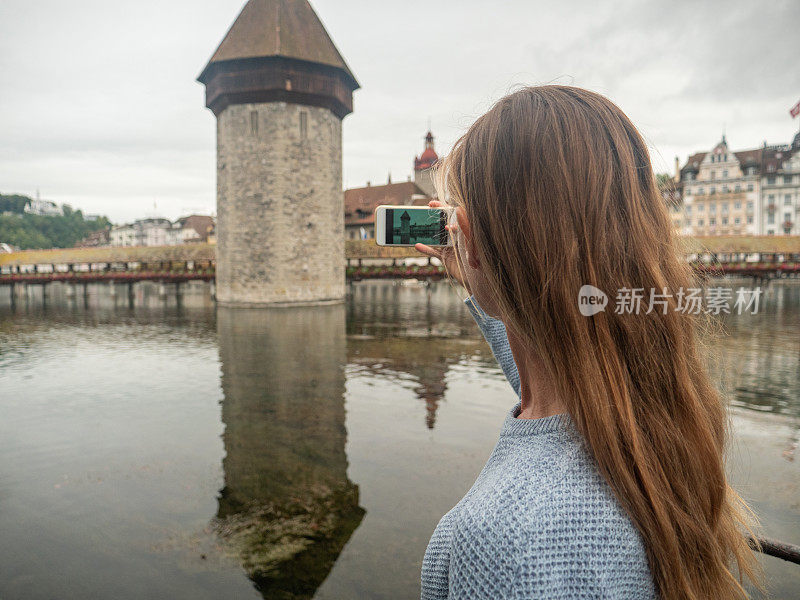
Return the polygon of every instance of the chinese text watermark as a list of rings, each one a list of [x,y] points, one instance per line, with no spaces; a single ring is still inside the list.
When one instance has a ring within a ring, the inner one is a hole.
[[[679,288],[674,294],[665,289],[621,288],[615,293],[614,314],[649,314],[655,312],[666,314],[671,311],[687,314],[758,314],[762,292],[761,287],[732,289],[725,287],[711,287],[707,288]],[[583,285],[578,293],[578,304],[581,314],[588,317],[606,310],[610,298],[601,290],[591,285]]]

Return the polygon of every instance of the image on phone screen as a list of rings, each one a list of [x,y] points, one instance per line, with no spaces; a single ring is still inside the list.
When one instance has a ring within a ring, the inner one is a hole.
[[[445,245],[448,241],[448,233],[445,227],[447,223],[447,213],[441,209],[417,208],[392,208],[386,210],[386,244],[412,244],[421,243],[429,245]]]

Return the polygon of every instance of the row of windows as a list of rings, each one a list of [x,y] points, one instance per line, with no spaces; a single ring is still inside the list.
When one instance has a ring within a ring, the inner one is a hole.
[[[775,224],[775,213],[767,213],[767,224]],[[790,212],[785,212],[783,222],[786,223],[792,223],[792,216]]]
[[[794,175],[785,175],[781,178],[784,185],[791,185],[794,180]],[[766,179],[766,185],[777,185],[777,176],[768,176]]]
[[[362,239],[361,234],[360,230],[350,229],[347,233],[348,239]],[[365,237],[363,239],[373,239],[373,232],[371,227],[366,227],[364,233]]]
[[[786,212],[783,216],[782,224],[789,229],[793,224],[791,212]],[[766,225],[775,225],[776,219],[774,213],[768,213]],[[708,222],[709,226],[713,226],[717,224],[717,217],[709,217]],[[696,226],[701,227],[705,226],[705,218],[698,218],[696,222]],[[720,221],[722,225],[729,225],[730,221],[729,217],[723,216]],[[753,224],[754,220],[754,216],[750,215],[746,217],[746,224]],[[742,221],[741,217],[734,217],[734,225],[741,225]],[[688,218],[684,222],[688,226],[692,226],[692,220]],[[675,226],[680,226],[681,222],[680,218],[674,220]]]
[[[728,212],[730,206],[730,202],[724,202],[720,204],[722,213]],[[703,212],[705,209],[705,203],[699,202],[695,204],[698,212]],[[717,209],[717,204],[713,203],[709,205],[709,213],[715,213]],[[751,212],[754,208],[754,202],[748,200],[747,205],[747,210]],[[734,203],[734,210],[741,210],[742,206],[742,202],[738,201]],[[688,204],[685,208],[686,214],[691,214],[692,210],[692,206]]]
[[[750,167],[744,168],[743,173],[746,176],[751,176],[756,175],[756,167]],[[697,179],[696,174],[692,172],[688,172],[683,176],[684,181],[693,181]],[[721,175],[721,179],[727,179],[729,176],[729,170],[722,170]],[[710,179],[715,180],[718,172],[714,170],[709,171],[710,175]],[[712,158],[712,162],[714,162],[713,157]]]
[[[785,194],[784,197],[784,205],[791,205],[792,201],[792,195],[790,194]],[[773,204],[774,204],[775,200],[775,195],[770,193],[767,197],[768,203]]]
[[[709,217],[708,222],[709,226],[713,226],[717,224],[717,219],[714,217]],[[701,227],[705,226],[705,219],[699,218],[696,223],[697,227]],[[721,225],[729,225],[729,217],[721,217]],[[736,217],[734,220],[734,225],[741,225],[742,221],[740,217]],[[753,216],[748,216],[746,219],[747,224],[753,224]],[[690,226],[692,225],[691,219],[687,219],[686,224]]]
[[[695,190],[696,195],[705,195],[705,188],[700,187]],[[730,193],[731,191],[728,185],[723,185],[721,189],[721,193]],[[733,192],[741,192],[742,189],[740,184],[735,184]],[[712,195],[716,194],[716,187],[712,186],[709,190],[709,195]],[[750,183],[747,186],[747,191],[754,191],[754,184]],[[693,194],[691,188],[686,188],[686,194],[689,195]]]

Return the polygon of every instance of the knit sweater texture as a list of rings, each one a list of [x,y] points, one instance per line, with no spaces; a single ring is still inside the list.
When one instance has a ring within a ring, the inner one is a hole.
[[[519,402],[506,415],[497,444],[469,492],[439,522],[424,555],[421,580],[423,600],[542,599],[602,598],[613,600],[645,600],[657,597],[641,537],[599,472],[592,455],[567,414],[535,419],[518,419]],[[503,323],[486,315],[472,297],[465,301],[514,391],[519,394],[520,381]]]

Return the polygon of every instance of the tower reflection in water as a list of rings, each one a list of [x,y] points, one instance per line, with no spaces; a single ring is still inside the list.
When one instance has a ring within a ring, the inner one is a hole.
[[[346,434],[344,405],[346,348],[344,305],[269,309],[217,309],[223,394],[222,417],[225,427],[224,486],[219,495],[215,528],[229,552],[235,555],[265,598],[287,599],[310,598],[328,574],[346,542],[362,520],[365,512],[359,505],[359,488],[347,478]]]

